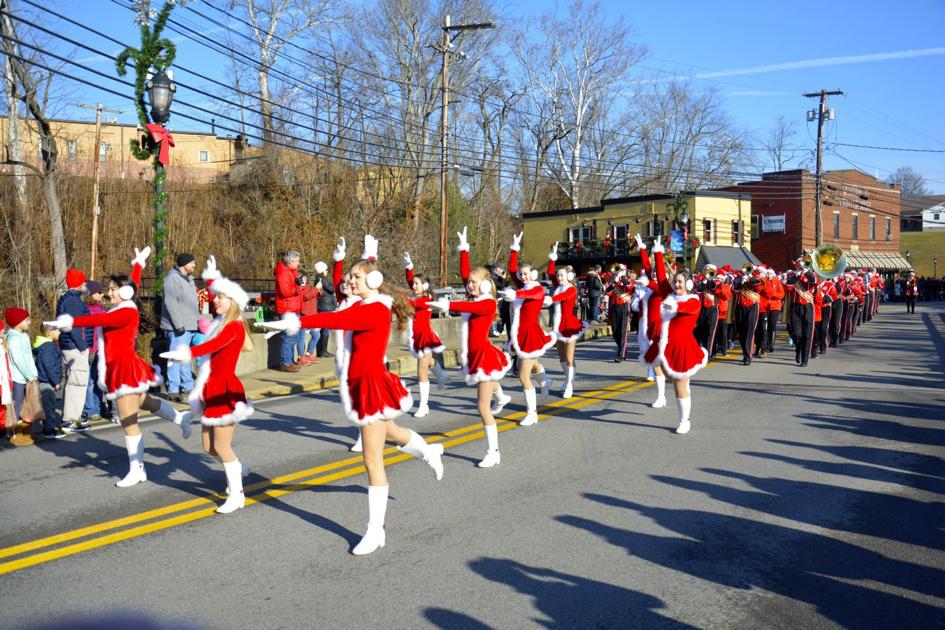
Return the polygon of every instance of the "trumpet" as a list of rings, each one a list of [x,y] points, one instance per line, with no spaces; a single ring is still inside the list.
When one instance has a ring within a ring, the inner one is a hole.
[[[847,265],[845,253],[839,246],[831,244],[823,244],[815,249],[810,257],[811,261],[809,267],[820,277],[826,279],[832,279],[838,277],[844,272]]]
[[[713,270],[709,271],[705,273],[705,278],[710,281],[714,281],[717,275],[717,271]]]

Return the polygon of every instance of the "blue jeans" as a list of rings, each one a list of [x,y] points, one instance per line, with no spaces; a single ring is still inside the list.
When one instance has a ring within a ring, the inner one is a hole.
[[[315,355],[318,341],[320,337],[321,329],[301,329],[298,335],[297,348],[297,353],[300,358],[304,354],[308,354]],[[308,337],[308,342],[306,345],[306,337]]]
[[[100,352],[97,352],[93,355],[90,354],[90,364],[89,377],[87,386],[85,403],[82,416],[86,418],[92,417],[98,415],[106,415],[108,410],[104,402],[101,390],[99,389],[98,380],[99,364],[102,359]]]
[[[166,390],[169,394],[175,394],[184,392],[188,392],[193,389],[193,377],[190,364],[184,365],[169,360],[167,369]],[[169,349],[174,350],[181,345],[190,348],[193,332],[187,331],[180,335],[176,335],[174,331],[165,331],[165,335],[169,342]]]
[[[279,334],[281,338],[280,365],[287,366],[294,363],[294,358],[295,350],[297,346],[300,333],[290,334],[286,330]]]
[[[48,434],[61,427],[61,408],[58,402],[57,393],[53,385],[49,383],[39,382],[39,388],[41,400],[45,417],[43,421],[43,432]]]
[[[588,297],[589,303],[590,316],[588,321],[592,322],[596,322],[598,317],[600,313],[600,295],[591,295]]]
[[[16,425],[20,419],[20,414],[25,401],[26,384],[16,383],[18,382],[12,382],[12,392],[14,411],[13,425]]]

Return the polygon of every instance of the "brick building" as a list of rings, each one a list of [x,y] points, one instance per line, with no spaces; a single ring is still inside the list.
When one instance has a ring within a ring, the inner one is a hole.
[[[900,254],[900,189],[857,170],[839,170],[824,172],[822,186],[822,224],[823,243],[835,243],[846,251],[849,266],[859,268],[875,267],[887,273],[909,268],[909,264]],[[792,261],[815,247],[815,205],[816,177],[806,169],[764,173],[760,181],[743,182],[723,190],[749,194],[751,198],[751,250],[763,262],[779,270],[789,267]]]

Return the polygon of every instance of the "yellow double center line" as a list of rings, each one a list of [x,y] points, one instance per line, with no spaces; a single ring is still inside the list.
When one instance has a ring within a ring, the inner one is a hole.
[[[213,515],[217,505],[212,494],[202,497],[108,521],[0,549],[0,559],[14,558],[0,563],[0,575],[59,559],[104,546],[202,519]],[[247,506],[366,472],[360,456],[353,456],[339,461],[256,483],[245,488]],[[635,379],[551,403],[543,407],[540,418],[555,416],[568,410],[579,409],[653,384]],[[484,437],[481,422],[447,432],[427,441],[442,443],[446,448],[460,445]],[[524,417],[524,412],[515,412],[497,421],[498,431],[506,431],[519,426],[514,420]],[[391,465],[413,458],[393,447],[385,450],[385,465]]]

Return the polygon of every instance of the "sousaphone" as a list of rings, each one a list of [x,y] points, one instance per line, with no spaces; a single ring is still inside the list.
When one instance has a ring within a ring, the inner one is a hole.
[[[839,246],[832,244],[823,244],[815,249],[811,256],[811,269],[820,277],[826,279],[833,279],[838,277],[845,272],[847,264],[845,253]]]

